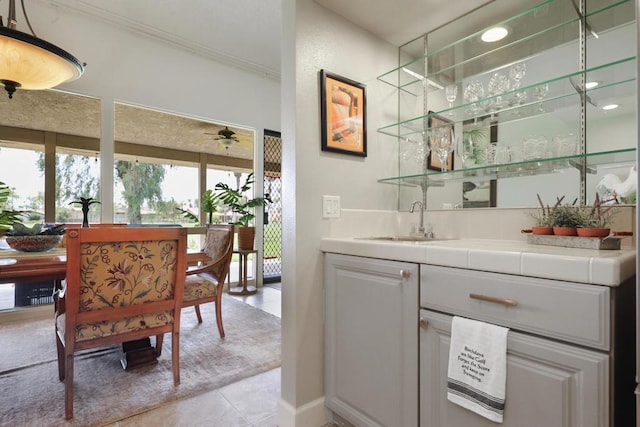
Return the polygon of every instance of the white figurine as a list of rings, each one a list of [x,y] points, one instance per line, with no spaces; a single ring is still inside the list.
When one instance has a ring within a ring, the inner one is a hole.
[[[611,199],[618,201],[618,197],[628,197],[636,191],[637,175],[637,165],[634,165],[630,170],[627,178],[623,181],[616,175],[612,174],[608,174],[603,177],[596,187],[596,191],[602,195],[602,200],[607,200]]]

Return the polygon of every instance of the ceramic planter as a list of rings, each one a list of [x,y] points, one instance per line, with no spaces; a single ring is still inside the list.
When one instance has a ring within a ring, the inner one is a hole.
[[[605,237],[609,235],[610,233],[610,229],[608,228],[578,228],[577,231],[578,236],[583,237]]]
[[[577,234],[577,229],[574,227],[553,227],[553,233],[554,235],[565,236],[576,236]]]
[[[552,235],[554,234],[553,229],[553,227],[547,226],[533,226],[532,229],[532,233],[538,235]]]

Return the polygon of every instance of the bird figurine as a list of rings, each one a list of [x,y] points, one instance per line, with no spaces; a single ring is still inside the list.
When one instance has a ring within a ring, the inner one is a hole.
[[[623,182],[617,175],[611,174],[606,174],[596,186],[596,191],[601,194],[603,200],[610,200],[613,202],[619,203],[618,198],[625,198],[635,193],[637,180],[637,165],[634,165],[630,170],[627,177]]]

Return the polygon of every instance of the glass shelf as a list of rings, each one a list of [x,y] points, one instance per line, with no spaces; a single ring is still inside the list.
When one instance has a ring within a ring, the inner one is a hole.
[[[605,99],[616,93],[628,91],[635,91],[636,67],[636,56],[626,58],[610,63],[594,67],[584,71],[579,71],[535,84],[508,91],[499,95],[484,98],[475,103],[463,103],[452,108],[434,112],[379,128],[377,132],[394,137],[410,138],[424,134],[429,117],[438,116],[454,123],[472,121],[476,119],[482,119],[493,116],[498,122],[502,123],[534,116],[543,112],[560,110],[569,106],[575,106],[577,112],[580,104],[579,84],[583,75],[587,81],[591,75],[597,75],[599,81],[606,82],[593,89],[587,90],[587,101],[596,106],[599,99]],[[535,88],[548,85],[547,95],[541,99],[536,99],[533,95]],[[521,104],[515,102],[517,93],[527,91],[527,101]],[[503,104],[498,109],[495,105],[499,97]]]
[[[378,182],[407,186],[442,186],[447,181],[484,181],[495,179],[509,178],[556,173],[560,173],[568,169],[579,169],[586,168],[587,173],[596,174],[599,165],[621,164],[626,163],[635,164],[635,148],[560,157],[539,159],[506,164],[496,164],[477,166],[444,172],[432,171],[421,174],[379,179]]]
[[[505,56],[514,62],[578,39],[580,18],[572,1],[562,0],[548,0],[491,26],[502,25],[510,29],[510,36],[496,43],[485,43],[479,40],[486,28],[452,43],[436,49],[405,63],[394,69],[378,77],[379,80],[404,91],[418,95],[422,95],[425,83],[440,88],[448,84],[458,82],[470,77],[487,72],[503,65]],[[634,2],[630,0],[598,0],[588,2],[589,9],[586,15],[588,27],[599,33],[635,20]]]

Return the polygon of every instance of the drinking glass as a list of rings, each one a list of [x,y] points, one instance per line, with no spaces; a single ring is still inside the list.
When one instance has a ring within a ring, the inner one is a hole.
[[[445,87],[445,94],[446,98],[449,103],[449,109],[451,110],[453,102],[457,99],[457,93],[458,89],[456,84],[452,84]],[[449,111],[449,115],[453,115],[453,111]]]
[[[432,130],[431,147],[432,151],[434,151],[440,162],[441,166],[441,171],[446,173],[447,169],[447,163],[449,155],[451,151],[452,144],[451,131],[448,127],[441,127]]]
[[[509,72],[509,78],[514,81],[513,88],[516,89],[520,87],[520,83],[526,72],[526,67],[525,63],[518,63],[510,67]]]
[[[490,109],[494,110],[502,108],[503,104],[502,98],[500,95],[508,91],[509,90],[510,82],[507,76],[501,73],[494,73],[489,81],[488,86],[488,92],[489,96],[496,97],[490,103]]]
[[[543,106],[543,100],[547,95],[549,90],[549,86],[546,82],[545,84],[537,86],[533,89],[533,94],[535,98],[539,100],[539,110],[540,112],[544,112],[545,110]]]
[[[469,111],[470,114],[477,114],[481,112],[481,108],[476,104],[480,99],[484,97],[484,88],[481,82],[476,80],[469,83],[466,87],[463,95],[466,102],[470,102],[471,104]]]
[[[471,138],[459,137],[459,136],[455,138],[455,149],[462,162],[463,167],[469,167],[473,162],[471,161],[474,155],[474,146],[473,142]]]

